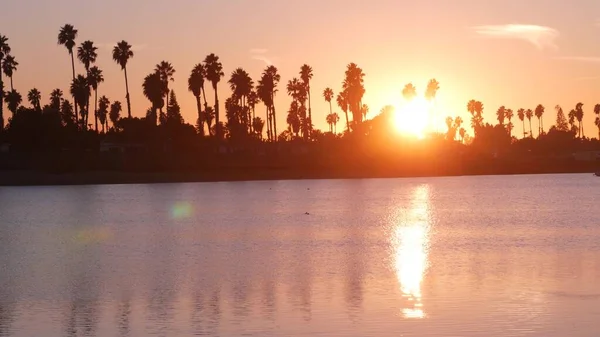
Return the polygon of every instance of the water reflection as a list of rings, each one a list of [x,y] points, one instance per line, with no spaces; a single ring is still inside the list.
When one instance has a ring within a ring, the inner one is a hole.
[[[428,263],[429,237],[430,225],[429,202],[429,189],[428,185],[421,185],[412,192],[409,209],[402,209],[397,219],[396,227],[393,229],[394,265],[402,296],[408,300],[409,305],[402,309],[402,315],[407,318],[421,318],[425,317],[422,300],[421,285]]]

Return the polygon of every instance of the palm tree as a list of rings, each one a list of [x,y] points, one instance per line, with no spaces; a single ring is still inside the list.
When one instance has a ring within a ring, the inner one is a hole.
[[[542,136],[541,135],[544,131],[543,124],[543,120],[542,118],[545,111],[545,107],[543,105],[539,104],[535,109],[534,113],[535,115],[538,119],[538,136]]]
[[[525,138],[525,125],[524,121],[525,117],[525,109],[521,108],[517,110],[517,115],[520,121],[522,122],[523,138]]]
[[[311,66],[304,64],[301,68],[300,73],[300,77],[306,88],[307,95],[308,99],[308,120],[306,123],[309,127],[308,134],[308,138],[311,138],[312,126],[312,117],[311,102],[310,85],[310,81],[313,77],[313,71]]]
[[[110,102],[108,98],[105,96],[101,96],[98,102],[98,107],[96,115],[97,115],[99,120],[100,120],[102,128],[102,132],[105,133],[105,124],[107,124],[107,120],[108,110],[110,106]]]
[[[345,115],[346,123],[346,129],[349,133],[350,127],[348,115],[348,106],[347,95],[346,91],[341,91],[343,92],[338,93],[337,98],[336,98],[338,106],[341,108]]]
[[[266,77],[267,83],[266,87],[270,90],[271,116],[273,126],[272,131],[273,134],[272,137],[274,141],[278,141],[276,112],[274,102],[275,96],[278,90],[277,87],[280,81],[281,77],[278,70],[275,66],[272,65],[267,67],[263,73]]]
[[[98,117],[97,113],[98,95],[98,87],[100,83],[104,82],[103,72],[97,67],[95,66],[89,69],[88,76],[88,81],[95,94],[94,101],[95,131],[98,132]],[[87,114],[86,115],[86,125],[87,123]],[[88,106],[89,108],[89,103]]]
[[[126,88],[126,97],[128,113],[128,117],[131,118],[131,110],[130,97],[128,87],[127,64],[129,60],[135,55],[132,50],[132,46],[123,40],[116,45],[113,49],[113,59],[116,63],[120,65],[122,70],[124,71]]]
[[[471,125],[474,130],[474,134],[477,138],[478,130],[483,124],[483,119],[482,115],[483,111],[483,106],[482,102],[471,99],[467,104],[467,108],[468,112],[472,115],[471,120]]]
[[[466,131],[465,129],[461,127],[459,130],[459,135],[461,139],[461,143],[464,142],[465,134],[466,136]]]
[[[337,123],[339,122],[340,118],[338,114],[337,113],[333,113],[333,119],[334,133],[337,134]]]
[[[8,55],[12,51],[8,43],[8,39],[5,35],[0,35],[0,64],[4,65],[4,57]],[[2,71],[0,71],[0,133],[4,128],[3,106],[4,92],[4,86],[2,78]],[[11,92],[14,91],[11,86]]]
[[[256,91],[254,90],[253,90],[248,94],[247,99],[247,105],[252,114],[251,116],[252,124],[252,128],[253,132],[257,132],[254,128],[256,116],[255,112],[255,108],[259,101],[258,95]],[[263,128],[264,126],[264,122],[261,118],[261,122],[263,123]]]
[[[214,100],[215,98],[214,106],[216,125],[216,134],[217,139],[221,140],[222,136],[222,131],[220,125],[218,93],[217,87],[222,77],[224,77],[223,67],[220,61],[219,62],[219,57],[211,53],[204,59],[206,74],[206,79],[211,82],[214,92]]]
[[[12,112],[13,116],[15,115],[19,106],[22,102],[22,97],[20,93],[15,90],[8,91],[5,95],[6,100],[8,109]]]
[[[506,110],[505,106],[500,106],[502,107],[499,107],[496,113],[499,124],[500,125],[504,127],[504,125]]]
[[[329,130],[332,134],[333,132],[333,113],[330,113],[326,115],[326,121],[329,127]]]
[[[188,90],[193,93],[196,99],[198,118],[197,123],[199,127],[200,136],[204,136],[204,125],[201,102],[201,95],[202,95],[205,77],[205,69],[203,64],[196,64],[193,69],[188,79]]]
[[[514,126],[512,122],[512,118],[514,117],[514,113],[512,109],[506,109],[505,112],[505,116],[508,121],[507,128],[507,129],[509,133],[509,137],[512,137],[512,130]]]
[[[72,64],[72,77],[74,82],[76,77],[75,73],[74,58],[73,49],[76,44],[75,40],[77,36],[78,32],[74,27],[74,26],[69,24],[65,24],[60,30],[58,36],[58,44],[66,47],[71,58]],[[78,120],[78,104],[74,104],[75,111],[76,121]]]
[[[362,104],[361,108],[361,112],[363,120],[365,120],[367,119],[367,115],[369,111],[369,106],[366,104]]]
[[[14,89],[13,84],[13,77],[14,71],[16,71],[19,64],[16,60],[14,56],[10,55],[6,55],[3,61],[2,62],[2,71],[10,80],[10,87],[12,91]],[[1,78],[0,81],[1,83]]]
[[[215,112],[213,108],[209,106],[210,107],[206,107],[203,113],[203,118],[206,123],[209,135],[211,135],[212,123],[215,118]]]
[[[333,113],[332,108],[332,104],[331,102],[334,96],[334,93],[332,89],[328,87],[324,90],[323,95],[324,99],[329,103],[330,109],[330,114],[332,114]]]
[[[527,109],[525,112],[525,116],[528,120],[530,128],[529,134],[531,138],[533,138],[531,122],[531,118],[532,118],[534,113],[533,112],[531,109]]]
[[[272,91],[270,87],[270,80],[267,72],[263,73],[261,78],[258,82],[256,89],[257,96],[263,103],[266,109],[267,134],[267,138],[270,142],[273,140],[272,129],[272,120],[271,116],[272,98]]]
[[[174,81],[174,77],[175,70],[170,62],[162,61],[156,66],[155,70],[160,76],[161,81],[163,81],[164,85],[164,91],[165,89],[164,95],[166,102],[166,106],[170,105],[169,104],[169,95],[170,91],[168,83]]]
[[[89,40],[85,40],[87,41],[82,42],[78,48],[77,55],[78,59],[82,62],[87,73],[89,73],[90,66],[96,62],[97,56],[97,50],[98,48],[94,46],[93,42]]]
[[[572,109],[568,114],[568,124],[569,122],[571,132],[575,133],[573,134],[578,134],[579,132],[579,127],[576,126],[575,123],[577,113],[575,109]]]
[[[582,122],[584,114],[584,112],[582,108],[583,107],[583,103],[580,102],[576,104],[575,112],[575,116],[578,122],[579,126],[579,135],[580,139],[581,137],[585,138],[585,136]]]
[[[264,126],[264,121],[259,117],[253,117],[252,123],[253,125],[254,134],[258,136],[259,139],[262,139],[262,135]]]
[[[117,122],[119,121],[120,117],[120,112],[122,111],[122,107],[120,101],[116,101],[112,103],[110,107],[109,118],[112,124],[113,124],[113,128],[116,129]]]
[[[58,111],[61,107],[63,94],[62,90],[57,88],[52,91],[50,95],[50,104],[51,108]]]
[[[362,104],[362,99],[365,93],[364,82],[364,74],[361,68],[354,63],[350,63],[347,67],[343,84],[343,89],[346,93],[346,100],[348,104],[348,108],[352,114],[354,124],[361,123],[362,121],[362,114],[361,110]]]
[[[40,91],[36,88],[32,88],[28,93],[27,98],[28,96],[28,100],[33,107],[35,109],[39,112],[41,112],[41,95]]]
[[[402,91],[402,96],[403,96],[405,100],[409,101],[409,102],[413,100],[416,96],[417,95],[415,86],[411,83],[407,83],[409,84],[406,84]]]
[[[439,82],[435,79],[431,79],[428,83],[425,93],[425,99],[431,104],[429,105],[435,104],[435,99],[438,91],[440,87],[439,86]]]
[[[153,72],[145,77],[142,87],[143,87],[143,93],[148,99],[152,104],[151,108],[153,112],[153,114],[150,119],[151,119],[154,125],[156,125],[157,119],[157,110],[161,110],[162,115],[162,110],[165,104],[164,103],[165,83],[158,72]]]
[[[79,106],[81,117],[81,126],[84,130],[87,126],[85,123],[85,115],[87,112],[85,111],[86,105],[90,95],[90,87],[87,78],[82,75],[78,75],[73,81],[70,88],[70,94],[74,97],[75,103]]]
[[[251,130],[252,122],[251,118],[249,118],[249,110],[247,106],[247,97],[249,96],[253,89],[254,84],[253,81],[249,75],[245,70],[241,68],[236,68],[232,73],[230,78],[228,82],[233,93],[233,96],[239,100],[239,105],[242,110],[242,118],[241,122],[245,125],[248,130]]]
[[[598,138],[600,141],[600,104],[596,104],[594,107],[594,112],[596,115],[595,122],[594,122],[595,124],[598,128],[599,134],[599,138]]]

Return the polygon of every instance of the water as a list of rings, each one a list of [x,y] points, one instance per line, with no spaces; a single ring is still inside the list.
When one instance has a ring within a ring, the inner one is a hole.
[[[290,181],[179,184],[0,188],[0,336],[465,336],[598,336],[600,322],[600,179],[587,175],[558,175],[352,180]]]

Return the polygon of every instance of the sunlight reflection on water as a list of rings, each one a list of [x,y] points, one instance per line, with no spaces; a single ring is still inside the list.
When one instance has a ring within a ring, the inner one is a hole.
[[[402,309],[402,315],[407,318],[424,318],[425,314],[422,301],[421,284],[428,265],[429,233],[430,226],[429,207],[429,190],[427,185],[422,185],[414,189],[411,199],[410,209],[401,210],[397,220],[392,239],[393,240],[395,269],[402,295],[407,298],[413,305]]]

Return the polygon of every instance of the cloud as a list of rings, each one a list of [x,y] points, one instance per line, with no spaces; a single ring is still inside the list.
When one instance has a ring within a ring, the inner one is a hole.
[[[600,57],[577,56],[576,56],[567,56],[563,57],[558,57],[555,59],[563,60],[574,61],[587,62],[596,63],[600,63]]]
[[[473,30],[478,34],[490,38],[500,38],[519,39],[524,40],[532,44],[540,50],[547,49],[556,49],[558,48],[555,42],[560,33],[555,29],[549,27],[536,25],[510,24],[506,25],[486,25],[473,27]]]
[[[254,49],[250,49],[251,58],[255,60],[263,61],[267,66],[273,65],[273,61],[271,57],[267,57],[268,50],[263,48],[252,48]]]

